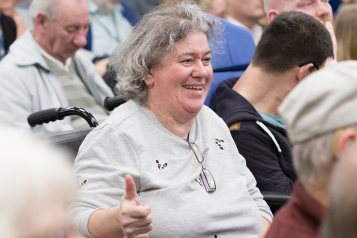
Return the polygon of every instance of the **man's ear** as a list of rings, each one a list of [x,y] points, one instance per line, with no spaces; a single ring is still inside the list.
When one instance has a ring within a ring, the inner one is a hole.
[[[144,80],[147,86],[150,87],[154,85],[154,78],[152,74],[150,73],[152,72],[149,72]]]
[[[355,139],[357,135],[357,133],[356,129],[352,128],[347,128],[340,134],[337,141],[338,157],[340,158],[345,154],[347,150],[353,143],[352,143]]]
[[[267,18],[269,23],[275,19],[280,13],[278,10],[274,9],[270,9],[267,14]]]
[[[311,63],[304,65],[300,67],[299,68],[297,74],[297,78],[299,83],[300,82],[306,77],[310,74],[312,73],[312,70],[314,67],[315,66]]]
[[[35,22],[35,27],[40,34],[44,34],[44,33],[48,27],[48,19],[46,15],[44,13],[40,12],[36,15]]]

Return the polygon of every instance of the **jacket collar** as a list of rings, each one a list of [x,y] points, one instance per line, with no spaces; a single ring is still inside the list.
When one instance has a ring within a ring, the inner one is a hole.
[[[27,30],[23,35],[23,36],[16,40],[10,48],[10,53],[13,55],[15,64],[19,66],[27,66],[38,65],[47,70],[50,71],[50,70],[46,62],[39,49],[40,46],[38,44],[35,40],[30,30]]]

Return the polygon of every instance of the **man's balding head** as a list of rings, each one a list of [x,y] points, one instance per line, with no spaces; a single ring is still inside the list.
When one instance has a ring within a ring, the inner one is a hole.
[[[269,23],[277,16],[282,12],[293,11],[300,11],[312,16],[318,20],[322,20],[326,17],[330,17],[332,20],[332,9],[330,5],[327,0],[264,0],[264,7]]]

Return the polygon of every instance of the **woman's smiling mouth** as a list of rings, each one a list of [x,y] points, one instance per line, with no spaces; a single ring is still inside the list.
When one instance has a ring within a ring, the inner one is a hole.
[[[199,86],[189,85],[184,85],[183,87],[187,89],[191,89],[202,90],[203,88],[203,86]]]

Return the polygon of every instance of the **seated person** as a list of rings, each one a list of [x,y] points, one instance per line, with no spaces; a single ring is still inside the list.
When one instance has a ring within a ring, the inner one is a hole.
[[[356,35],[357,29],[357,3],[349,6],[344,7],[341,11],[337,16],[335,23],[336,27],[336,36],[338,47],[337,57],[337,61],[357,60],[357,33]]]
[[[22,9],[17,7],[19,3],[25,1],[23,0],[10,0],[6,2],[8,3],[8,4],[2,8],[1,8],[6,15],[10,16],[14,19],[17,29],[17,37],[19,37],[23,35],[27,28],[33,28],[33,20],[30,15],[29,11],[26,9]]]
[[[320,229],[321,238],[334,238],[338,237],[349,238],[353,238],[357,237],[357,218],[356,214],[357,206],[357,191],[354,187],[357,179],[357,144],[353,143],[353,147],[342,157],[331,179],[329,191],[329,208]]]
[[[5,238],[21,238],[50,237],[75,238],[76,233],[70,230],[66,231],[66,214],[67,206],[64,199],[75,192],[76,185],[71,172],[71,165],[66,154],[49,147],[49,145],[37,140],[30,134],[1,125],[0,144],[1,155],[0,166],[0,237]],[[62,237],[57,235],[62,233]]]
[[[247,28],[251,31],[255,44],[257,44],[261,38],[263,31],[263,26],[258,24],[258,20],[264,16],[264,11],[263,4],[262,0],[229,0],[228,15],[226,19],[229,22],[235,25]]]
[[[298,178],[290,200],[282,209],[278,211],[266,238],[299,238],[314,238],[319,237],[318,229],[329,203],[328,194],[331,177],[335,166],[341,162],[339,158],[343,158],[357,137],[357,114],[354,109],[357,102],[357,62],[350,61],[337,64],[326,68],[308,77],[298,84],[286,98],[280,107],[279,111],[287,126],[289,138],[293,145],[293,155],[294,165]],[[340,222],[351,222],[347,219]],[[330,236],[334,237],[349,237],[347,236]],[[338,208],[345,209],[342,206]]]
[[[255,179],[245,164],[245,160],[239,153],[224,122],[207,107],[203,106],[213,74],[211,63],[211,50],[207,39],[219,39],[223,26],[216,18],[212,19],[195,4],[190,1],[184,1],[168,6],[159,8],[143,17],[129,37],[121,43],[112,58],[115,63],[118,81],[117,88],[129,101],[115,110],[103,124],[93,130],[84,140],[74,164],[74,170],[80,181],[89,181],[79,192],[80,200],[72,205],[71,213],[72,220],[84,237],[148,237],[148,231],[152,237],[255,237],[264,236],[272,217],[270,210],[256,186]]]
[[[0,44],[0,60],[9,52],[9,48],[12,43],[16,40],[17,34],[17,29],[16,25],[14,21],[10,16],[6,15],[3,13],[3,9],[11,5],[11,2],[7,1],[0,1],[0,39],[1,37]]]
[[[11,51],[0,64],[0,120],[10,125],[23,128],[30,128],[27,122],[27,118],[31,113],[50,108],[74,106],[84,108],[93,114],[99,123],[105,120],[108,115],[103,106],[105,97],[114,95],[110,89],[96,72],[95,66],[85,57],[75,52],[86,44],[86,35],[89,23],[89,13],[86,0],[33,0],[30,9],[31,14],[35,20],[35,26],[32,32],[28,31],[11,46]],[[74,117],[69,118],[53,123],[36,126],[33,130],[37,132],[58,132],[88,126],[82,118]]]
[[[291,192],[296,175],[293,169],[291,154],[291,145],[286,136],[285,125],[277,110],[279,106],[289,92],[309,74],[324,66],[325,61],[333,55],[332,43],[329,33],[323,25],[311,16],[298,12],[288,12],[280,15],[267,26],[257,47],[254,56],[250,65],[241,77],[229,79],[223,82],[218,86],[213,99],[213,109],[229,126],[233,138],[240,152],[246,160],[248,167],[256,178],[258,188],[262,190],[281,192]]]
[[[92,42],[92,47],[91,51],[98,55],[105,55],[110,56],[115,48],[130,34],[132,30],[132,26],[136,19],[136,15],[128,7],[124,8],[122,4],[120,4],[120,0],[89,0],[88,3],[90,14]]]
[[[333,43],[334,53],[334,57],[329,59],[328,64],[332,62],[336,62],[337,48],[337,43],[333,25],[332,23],[333,15],[332,8],[328,1],[323,0],[264,0],[264,6],[265,12],[267,16],[268,22],[270,22],[282,12],[291,11],[298,11],[303,12],[310,15],[318,20],[323,22],[330,34]]]

